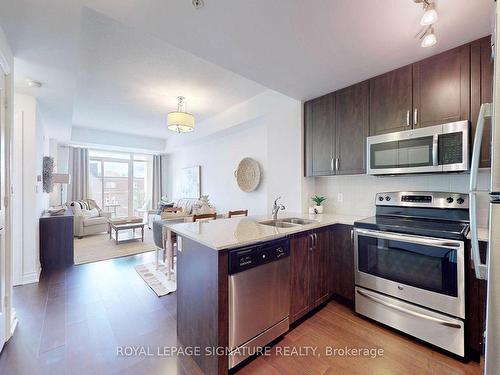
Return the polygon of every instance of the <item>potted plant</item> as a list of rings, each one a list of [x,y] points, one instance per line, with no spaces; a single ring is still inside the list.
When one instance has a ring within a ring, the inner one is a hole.
[[[323,208],[322,204],[326,199],[326,197],[315,195],[316,196],[312,197],[312,201],[313,201],[315,205],[313,207],[316,213],[323,213]]]

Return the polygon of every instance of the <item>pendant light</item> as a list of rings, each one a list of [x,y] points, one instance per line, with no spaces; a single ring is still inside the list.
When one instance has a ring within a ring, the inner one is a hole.
[[[168,113],[167,120],[167,125],[169,130],[179,133],[190,132],[194,130],[195,120],[193,115],[187,112],[187,107],[185,103],[185,98],[179,95],[178,102],[177,111],[172,112]]]

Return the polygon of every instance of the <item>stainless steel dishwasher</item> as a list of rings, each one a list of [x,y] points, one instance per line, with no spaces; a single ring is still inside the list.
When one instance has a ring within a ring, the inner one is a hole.
[[[284,333],[289,329],[289,312],[290,284],[289,280],[290,258],[289,240],[285,239],[241,249],[232,250],[229,254],[229,347],[231,351],[229,357],[229,369],[255,353],[255,349],[266,345]]]

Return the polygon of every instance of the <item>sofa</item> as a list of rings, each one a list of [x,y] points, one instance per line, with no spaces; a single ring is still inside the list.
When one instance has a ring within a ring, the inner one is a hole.
[[[172,207],[168,207],[164,208],[160,215],[162,220],[174,219],[177,217],[183,217],[188,216],[193,214],[193,206],[198,202],[198,198],[182,198],[177,201]]]
[[[74,216],[74,236],[81,238],[89,235],[96,234],[108,231],[108,220],[111,216],[111,213],[103,211],[93,199],[86,199],[84,200],[74,201],[67,203],[67,206],[72,208]]]

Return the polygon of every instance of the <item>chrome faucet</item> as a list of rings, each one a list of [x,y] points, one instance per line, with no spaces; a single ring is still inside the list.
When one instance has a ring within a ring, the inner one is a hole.
[[[277,216],[279,211],[281,210],[285,210],[285,206],[282,204],[278,204],[278,200],[282,199],[281,198],[281,196],[277,198],[276,198],[273,205],[272,214],[273,220],[277,220]]]

